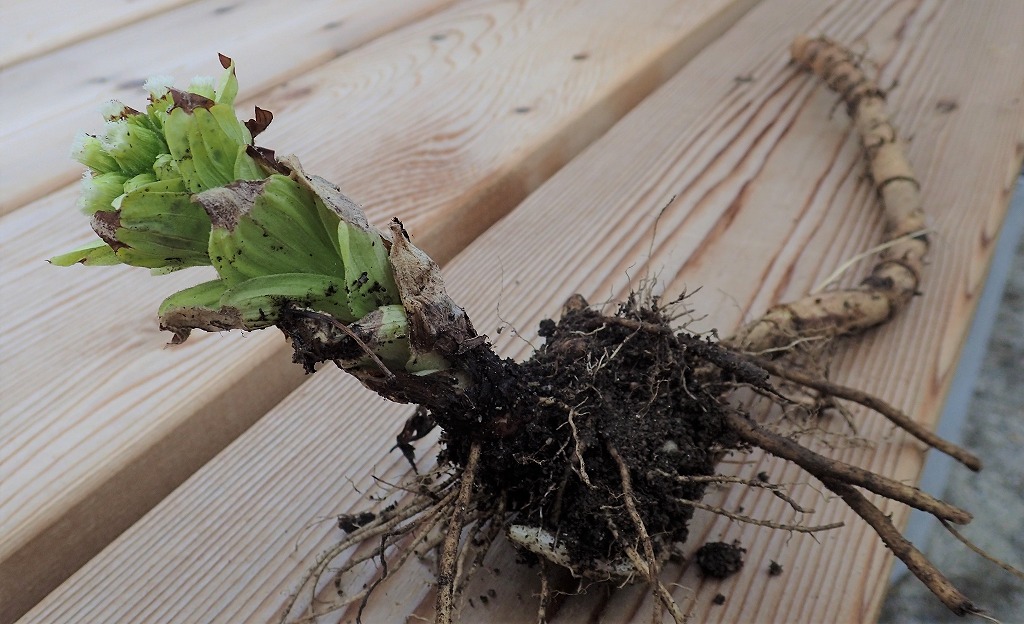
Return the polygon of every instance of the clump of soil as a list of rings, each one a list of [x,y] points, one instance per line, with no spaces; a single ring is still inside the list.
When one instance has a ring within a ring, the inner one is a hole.
[[[459,583],[482,563],[484,554],[499,534],[504,533],[527,560],[560,566],[576,577],[617,582],[645,581],[676,623],[686,619],[658,574],[665,560],[679,552],[695,509],[712,511],[736,520],[784,530],[812,532],[837,528],[840,523],[818,526],[787,525],[748,517],[701,502],[709,483],[733,483],[768,489],[801,513],[806,512],[764,473],[748,480],[716,475],[716,464],[730,451],[757,446],[800,465],[838,495],[888,541],[898,545],[901,537],[885,516],[853,487],[859,486],[954,522],[966,522],[969,514],[906,485],[820,455],[756,424],[728,402],[733,391],[743,385],[780,404],[790,402],[769,383],[769,373],[832,394],[851,398],[842,387],[804,381],[785,368],[673,326],[682,298],[663,306],[656,297],[633,295],[610,316],[594,309],[577,294],[566,303],[559,321],[543,321],[540,331],[546,342],[524,363],[501,359],[468,328],[467,339],[446,352],[474,382],[465,384],[452,377],[381,376],[368,382],[385,395],[424,399],[399,436],[397,447],[412,458],[412,443],[436,425],[442,428],[439,470],[401,487],[414,495],[374,513],[350,514],[338,519],[347,536],[321,558],[306,581],[312,589],[333,559],[355,544],[377,543],[377,556],[360,556],[339,567],[338,587],[347,571],[394,548],[396,559],[359,593],[343,597],[343,604],[360,603],[360,612],[377,585],[423,544],[438,548],[437,622],[453,623],[461,602]],[[296,350],[321,362],[353,348],[348,335],[336,334],[323,341],[330,327],[309,316],[298,318],[290,333]],[[744,549],[735,544],[712,543],[700,549],[695,560],[707,577],[725,578],[742,568]],[[541,613],[552,593],[544,580],[541,591]],[[323,346],[318,352],[304,348],[316,340]]]
[[[358,594],[344,597],[343,604],[360,603],[360,612],[377,585],[424,543],[438,547],[437,623],[453,623],[461,603],[460,582],[482,563],[484,554],[499,534],[504,533],[528,562],[551,564],[567,569],[574,577],[616,582],[645,581],[676,623],[686,618],[657,574],[668,557],[679,552],[695,509],[707,510],[736,520],[783,530],[811,532],[837,528],[841,523],[818,526],[789,525],[745,516],[701,502],[709,483],[732,483],[768,489],[800,513],[806,512],[764,473],[747,480],[715,474],[716,465],[728,451],[758,447],[801,466],[852,507],[923,578],[938,578],[932,565],[917,558],[913,548],[855,486],[929,512],[948,522],[965,523],[971,515],[905,484],[823,456],[761,426],[728,402],[735,389],[744,386],[781,405],[792,403],[769,383],[770,374],[824,393],[869,404],[901,426],[908,418],[874,399],[864,399],[839,386],[807,378],[802,373],[671,326],[683,298],[662,306],[657,297],[633,295],[610,316],[594,309],[578,294],[565,303],[560,320],[541,323],[544,344],[524,363],[500,359],[467,322],[463,341],[452,341],[445,353],[471,383],[452,375],[417,376],[401,372],[361,380],[382,394],[420,404],[398,437],[397,447],[412,458],[412,443],[437,425],[443,429],[438,471],[401,487],[414,495],[375,514],[350,514],[338,519],[347,536],[321,558],[306,581],[312,589],[330,561],[355,544],[377,542],[379,560],[393,547],[397,558]],[[315,361],[331,360],[353,348],[351,337],[310,316],[297,315],[289,333],[297,352]],[[743,547],[718,543],[702,547],[696,561],[707,577],[724,578],[741,569]],[[956,594],[948,602],[965,614],[976,607]],[[344,574],[369,558],[363,555],[340,567],[338,587]],[[552,594],[545,579],[541,591],[541,614]],[[319,340],[319,350],[306,348]]]
[[[726,403],[733,389],[744,385],[781,407],[795,404],[769,383],[770,375],[813,393],[826,406],[838,398],[868,406],[922,441],[977,470],[982,462],[877,398],[829,382],[800,359],[813,342],[825,350],[834,338],[854,335],[889,320],[918,293],[929,242],[917,183],[884,107],[885,92],[860,69],[857,56],[826,38],[794,40],[792,58],[841,94],[854,121],[885,217],[885,243],[872,273],[854,288],[828,290],[775,306],[719,344],[672,327],[670,316],[655,298],[632,297],[611,317],[592,309],[580,298],[569,299],[558,322],[545,321],[540,329],[547,342],[524,364],[500,359],[473,327],[465,311],[447,296],[437,265],[413,246],[400,222],[391,224],[389,259],[407,318],[409,353],[449,365],[425,374],[383,363],[371,349],[380,319],[344,325],[303,309],[284,314],[277,324],[291,340],[297,360],[310,371],[321,361],[334,361],[386,399],[421,406],[399,436],[397,447],[412,459],[412,443],[436,425],[444,429],[439,464],[449,477],[416,486],[414,500],[373,517],[345,517],[342,524],[353,531],[314,567],[313,578],[350,545],[380,539],[379,556],[405,539],[413,545],[431,542],[430,532],[445,524],[437,574],[437,623],[450,624],[458,611],[458,582],[467,572],[464,544],[484,551],[502,530],[520,549],[566,568],[576,577],[646,581],[676,623],[686,619],[657,575],[663,562],[686,537],[694,509],[706,509],[738,521],[793,531],[829,530],[838,524],[805,527],[752,518],[700,502],[708,482],[722,482],[769,489],[801,514],[806,512],[763,472],[750,481],[715,475],[715,465],[729,450],[752,445],[801,466],[873,528],[888,547],[958,615],[979,610],[929,563],[861,489],[930,513],[946,523],[966,524],[971,514],[904,483],[822,455],[753,421]],[[697,560],[708,576],[726,577],[743,565],[741,547],[707,545]],[[409,555],[408,547],[397,555],[396,567]],[[465,526],[472,526],[469,540],[462,540]],[[542,616],[547,591],[541,588]]]
[[[601,315],[578,297],[569,301],[559,322],[543,321],[541,331],[547,342],[516,371],[520,394],[509,413],[491,413],[491,429],[501,435],[476,436],[474,431],[458,428],[465,418],[441,413],[434,417],[445,426],[441,461],[464,465],[472,441],[482,445],[475,478],[477,508],[503,508],[515,524],[511,536],[519,546],[557,560],[576,575],[596,578],[627,577],[637,573],[622,545],[649,543],[652,556],[659,562],[667,558],[674,544],[685,542],[694,508],[689,502],[701,500],[707,483],[689,478],[712,476],[723,453],[738,446],[739,440],[725,420],[721,396],[732,377],[709,366],[709,354],[722,358],[717,346],[694,335],[672,331],[664,310],[653,300],[644,305],[633,296],[611,317]]]
[[[716,542],[707,542],[696,552],[696,561],[703,575],[710,578],[724,579],[738,572],[743,566],[743,554],[747,550],[734,543]]]

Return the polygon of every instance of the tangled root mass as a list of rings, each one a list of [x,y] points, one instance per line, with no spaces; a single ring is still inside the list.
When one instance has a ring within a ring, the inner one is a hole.
[[[446,426],[441,461],[463,465],[472,439],[478,439],[482,449],[476,476],[478,508],[495,507],[502,501],[516,530],[558,536],[559,547],[565,549],[567,567],[579,576],[608,577],[634,570],[620,547],[624,543],[639,543],[642,537],[625,503],[620,465],[630,469],[631,496],[647,534],[657,536],[652,545],[657,560],[667,557],[673,544],[684,542],[693,507],[680,501],[702,499],[707,482],[688,481],[686,477],[713,475],[720,456],[740,442],[725,420],[721,394],[734,384],[729,373],[708,365],[706,353],[719,348],[689,333],[673,334],[664,312],[653,303],[644,307],[632,296],[613,317],[603,316],[577,297],[570,301],[560,322],[542,322],[545,343],[516,373],[523,393],[512,415],[501,414],[505,435],[478,438],[470,432]],[[439,422],[467,422],[439,414]]]

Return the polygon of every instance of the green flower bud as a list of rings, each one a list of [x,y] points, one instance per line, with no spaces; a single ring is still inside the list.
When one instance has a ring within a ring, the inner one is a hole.
[[[305,174],[295,159],[276,160],[271,153],[252,149],[253,137],[268,126],[273,114],[257,108],[254,119],[242,123],[231,106],[239,90],[232,62],[222,56],[225,74],[218,87],[211,78],[193,78],[188,91],[175,90],[167,77],[146,81],[150,101],[144,114],[114,100],[102,108],[107,127],[100,137],[80,135],[72,154],[90,168],[79,200],[101,242],[53,258],[56,265],[125,263],[162,273],[190,266],[213,264],[220,279],[171,295],[160,309],[161,325],[183,341],[190,328],[252,330],[275,324],[287,309],[319,311],[352,326],[389,366],[420,374],[449,367],[443,357],[412,348],[409,325],[393,272],[390,239],[368,224],[362,210],[323,179]],[[353,366],[362,366],[366,353],[353,353]]]
[[[157,156],[168,151],[166,144],[160,134],[146,126],[145,115],[135,114],[126,118],[108,122],[101,140],[102,145],[118,164],[122,171],[131,176],[150,171]]]
[[[98,173],[120,172],[120,167],[117,162],[106,150],[98,138],[83,132],[76,136],[71,149],[71,155],[73,159],[90,168],[93,172]]]
[[[176,105],[164,122],[164,131],[171,156],[178,165],[178,170],[190,190],[195,193],[222,186],[239,179],[259,179],[266,176],[246,151],[246,146],[251,145],[252,138],[246,127],[236,117],[230,104],[215,104],[210,100],[205,100],[192,107],[193,102]],[[243,177],[237,177],[235,173],[243,173]]]
[[[174,82],[173,77],[165,75],[158,75],[149,77],[144,83],[143,88],[149,93],[150,101],[154,103],[166,97]]]
[[[178,169],[177,162],[172,158],[170,154],[160,154],[155,160],[153,166],[153,171],[157,180],[170,180],[177,179],[181,181],[182,177]]]
[[[106,121],[113,121],[125,119],[133,115],[139,114],[139,112],[127,106],[123,103],[117,100],[110,100],[100,108],[100,113]]]
[[[144,85],[149,94],[150,101],[146,109],[146,115],[151,126],[163,134],[163,125],[174,103],[171,91],[173,84],[173,78],[166,76],[155,76],[147,80]]]
[[[150,96],[145,114],[113,99],[100,109],[107,125],[99,137],[82,133],[76,139],[71,155],[91,169],[83,180],[79,206],[92,217],[92,226],[103,242],[95,246],[58,257],[64,261],[96,264],[102,261],[120,262],[161,271],[174,270],[185,266],[209,265],[210,220],[202,206],[191,202],[191,194],[243,179],[266,178],[263,168],[246,152],[253,139],[247,127],[235,115],[232,104],[237,92],[237,82],[230,59],[221,58],[226,74],[217,88],[211,78],[195,78],[190,85],[191,93],[173,90],[170,77],[153,77],[144,84]],[[269,113],[262,123],[269,123]]]
[[[150,172],[141,173],[127,180],[124,185],[124,192],[128,193],[146,185],[157,181],[155,174]]]
[[[112,172],[95,175],[87,172],[82,180],[82,189],[78,201],[79,208],[86,214],[90,215],[98,211],[108,211],[113,209],[115,200],[124,193],[124,186],[128,178],[120,172]]]
[[[202,96],[211,100],[215,100],[216,96],[216,89],[214,79],[208,76],[195,76],[190,82],[187,90],[191,93]]]

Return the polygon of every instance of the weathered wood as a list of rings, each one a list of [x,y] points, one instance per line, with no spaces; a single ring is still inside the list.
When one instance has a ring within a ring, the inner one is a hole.
[[[666,85],[497,225],[474,242],[445,269],[452,294],[507,355],[524,356],[538,319],[555,314],[566,295],[581,291],[593,301],[622,297],[631,276],[656,275],[665,293],[704,286],[692,301],[723,334],[775,301],[801,295],[849,257],[873,244],[882,226],[845,118],[828,116],[835,97],[786,65],[786,47],[795,34],[822,32],[851,44],[862,42],[879,64],[882,85],[900,80],[890,99],[896,124],[914,136],[908,156],[924,181],[924,198],[937,238],[921,295],[897,321],[846,347],[833,367],[837,379],[881,395],[930,425],[938,415],[1024,150],[1024,50],[1018,34],[1024,6],[1004,2],[844,3],[766,2],[708,48]],[[291,396],[36,609],[25,621],[167,619],[185,612],[198,621],[270,620],[276,615],[316,554],[338,536],[330,516],[368,505],[362,494],[376,492],[371,473],[393,481],[404,469],[401,457],[386,453],[407,409],[383,404],[334,370],[325,370]],[[670,566],[663,576],[698,621],[863,621],[875,618],[891,560],[870,530],[835,501],[828,501],[795,467],[754,454],[735,467],[738,474],[769,473],[773,481],[798,484],[792,494],[799,504],[816,509],[814,523],[847,522],[847,527],[814,539],[738,525],[699,513],[686,551],[691,552],[707,538],[741,541],[748,550],[745,571],[726,581],[702,580],[690,566]],[[916,480],[923,459],[920,447],[879,419],[855,410],[860,434],[870,445],[844,443],[842,423],[822,423],[834,456],[899,479]],[[496,550],[467,597],[495,588],[498,599],[466,610],[465,621],[533,621],[535,572],[515,567],[508,549]],[[429,616],[428,565],[414,561],[375,595],[364,621],[396,621],[407,613]],[[556,622],[645,620],[651,603],[644,588],[619,591],[607,602],[595,595],[567,599]],[[731,489],[716,500],[753,516],[794,520],[782,502],[753,490]],[[782,577],[766,575],[769,559],[785,566]],[[728,597],[721,607],[710,604],[718,591]],[[899,522],[907,515],[902,507],[889,505]],[[495,333],[507,321],[519,331]]]
[[[174,8],[190,0],[92,0],[87,7],[73,0],[43,0],[31,2],[21,2],[10,0],[3,3],[2,10],[3,18],[0,22],[0,41],[4,42],[0,50],[0,69],[77,42]]]
[[[610,0],[598,2],[466,3],[408,26],[266,93],[258,102],[279,115],[260,143],[304,155],[306,169],[339,181],[380,222],[395,214],[406,220],[418,243],[439,258],[448,258],[512,207],[747,10],[751,0],[662,0],[645,4],[643,10]],[[44,264],[42,258],[88,240],[85,225],[72,208],[75,189],[69,187],[0,219],[5,268],[0,281],[4,293],[0,347],[6,356],[3,383],[5,432],[11,431],[0,454],[6,484],[0,502],[4,528],[0,553],[0,602],[8,615],[26,607],[70,573],[277,402],[300,378],[279,335],[197,336],[180,348],[165,350],[153,317],[161,297],[199,279],[194,271],[153,279],[143,271],[123,268],[58,270]]]
[[[79,130],[99,131],[98,107],[111,98],[141,104],[145,97],[140,85],[151,75],[173,75],[184,82],[196,75],[219,75],[218,52],[234,57],[239,67],[242,98],[250,98],[294,76],[299,75],[408,22],[414,21],[451,4],[453,0],[417,0],[393,5],[363,0],[317,0],[303,3],[302,10],[282,11],[280,3],[264,0],[229,5],[219,0],[202,0],[3,69],[4,98],[0,102],[0,133],[5,147],[0,153],[0,170],[4,170],[0,214],[4,214],[61,187],[81,176],[81,167],[68,158],[70,139]],[[238,102],[251,111],[252,100]]]

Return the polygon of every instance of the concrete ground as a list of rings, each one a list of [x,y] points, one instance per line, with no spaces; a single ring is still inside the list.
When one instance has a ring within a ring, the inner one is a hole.
[[[947,476],[944,487],[929,488],[926,482],[922,487],[974,513],[976,519],[960,531],[982,549],[1024,570],[1024,238],[1019,235],[1024,226],[1024,182],[1021,178],[1005,233],[1009,247],[1001,272],[1009,274],[994,323],[969,404],[960,435],[946,433],[983,458],[985,469],[976,474],[956,465],[938,471]],[[912,519],[907,535],[969,598],[1003,624],[1024,623],[1024,582],[971,552],[938,524],[919,516]],[[950,612],[898,562],[880,620],[884,624],[984,621],[959,618]],[[955,385],[949,401],[956,410]],[[948,413],[944,418],[957,419]]]

